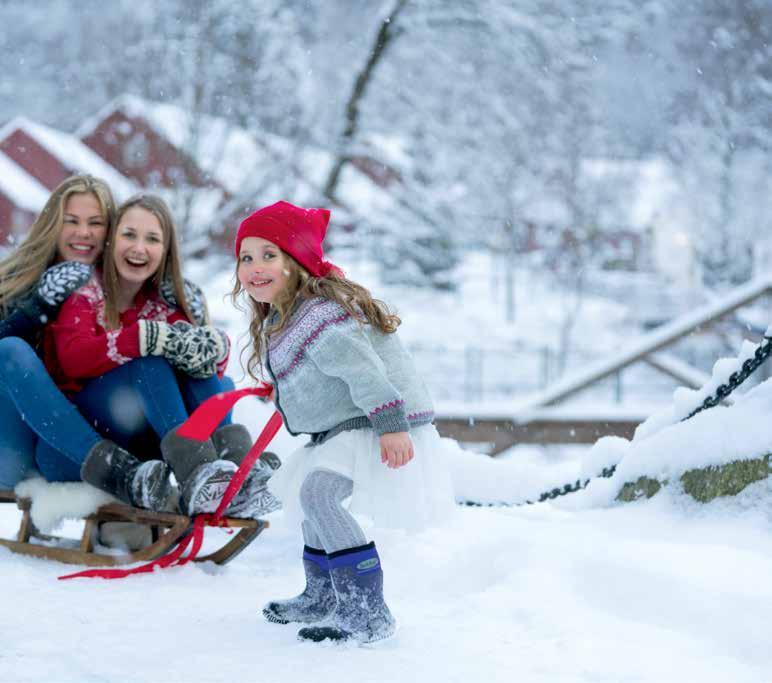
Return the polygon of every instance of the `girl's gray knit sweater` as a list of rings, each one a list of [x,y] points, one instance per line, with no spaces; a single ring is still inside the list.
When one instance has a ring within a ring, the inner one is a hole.
[[[378,434],[403,431],[434,421],[433,406],[427,390],[415,370],[412,360],[395,333],[385,334],[369,325],[360,323],[333,300],[316,298],[301,302],[282,331],[268,337],[266,365],[276,388],[276,403],[290,434],[310,433],[313,443],[319,443],[342,431],[372,427]]]

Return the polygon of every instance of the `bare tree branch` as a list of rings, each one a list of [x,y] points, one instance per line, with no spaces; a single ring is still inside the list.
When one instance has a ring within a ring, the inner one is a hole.
[[[373,46],[368,55],[366,63],[356,78],[352,91],[346,106],[346,123],[338,144],[335,160],[329,174],[323,190],[324,196],[334,202],[338,182],[343,168],[349,160],[348,151],[349,145],[354,138],[359,124],[359,105],[389,44],[396,35],[396,19],[407,4],[408,0],[396,0],[395,4],[382,21]]]

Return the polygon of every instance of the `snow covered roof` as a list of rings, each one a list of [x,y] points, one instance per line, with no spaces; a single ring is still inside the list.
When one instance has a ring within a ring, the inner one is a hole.
[[[4,194],[18,207],[34,213],[40,212],[49,196],[48,190],[5,154],[0,151],[0,191]]]
[[[250,176],[267,173],[280,160],[297,159],[299,170],[308,181],[321,183],[331,163],[330,155],[304,145],[299,156],[293,146],[297,143],[262,132],[259,140],[248,130],[235,126],[222,118],[204,115],[195,116],[178,105],[154,102],[133,95],[125,94],[113,100],[82,124],[75,134],[83,138],[92,133],[100,123],[116,111],[120,111],[130,118],[140,118],[147,122],[157,133],[177,148],[189,151],[190,140],[196,139],[196,149],[192,151],[192,155],[200,166],[227,189],[234,193],[245,186]],[[195,129],[195,135],[190,134]]]
[[[22,117],[16,117],[0,128],[0,140],[20,129],[32,138],[65,166],[79,172],[88,173],[106,181],[119,201],[133,194],[137,189],[133,183],[105,161],[74,135],[49,127]]]

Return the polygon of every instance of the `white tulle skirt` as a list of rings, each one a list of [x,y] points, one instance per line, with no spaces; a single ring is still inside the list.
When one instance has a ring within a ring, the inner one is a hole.
[[[352,514],[368,518],[374,526],[418,531],[447,520],[454,507],[453,490],[446,460],[441,454],[441,440],[433,424],[411,429],[410,434],[414,449],[414,459],[399,469],[391,469],[381,462],[379,438],[371,428],[343,432],[317,446],[301,448],[290,455],[269,481],[269,489],[282,501],[286,519],[299,525],[303,518],[299,500],[299,492],[304,479],[312,470],[323,469],[337,472],[353,481],[353,491],[348,508]]]

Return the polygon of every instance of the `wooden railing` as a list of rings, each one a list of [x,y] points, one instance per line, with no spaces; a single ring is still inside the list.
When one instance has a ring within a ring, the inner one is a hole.
[[[495,455],[517,444],[592,443],[603,435],[616,435],[630,438],[636,426],[644,419],[645,415],[625,416],[614,410],[592,410],[571,416],[565,409],[551,411],[547,409],[638,362],[644,362],[690,388],[699,388],[708,377],[705,373],[661,351],[694,331],[704,329],[723,317],[772,292],[772,277],[763,277],[736,289],[719,299],[635,339],[618,353],[554,383],[542,391],[511,403],[505,414],[470,409],[463,414],[440,410],[436,422],[441,434],[463,442],[489,445],[488,452]]]

